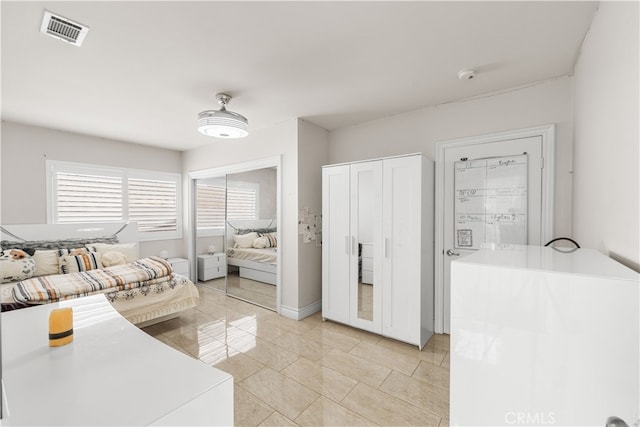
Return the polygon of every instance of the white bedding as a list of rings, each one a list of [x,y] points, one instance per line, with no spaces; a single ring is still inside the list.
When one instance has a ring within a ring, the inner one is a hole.
[[[263,249],[247,248],[231,248],[227,250],[227,255],[229,258],[233,258],[262,263],[276,265],[277,263],[277,248],[267,248]]]

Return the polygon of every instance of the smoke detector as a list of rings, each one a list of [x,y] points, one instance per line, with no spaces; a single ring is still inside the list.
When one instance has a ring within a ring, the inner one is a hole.
[[[457,73],[458,79],[463,80],[468,80],[473,79],[476,75],[476,70],[470,69],[462,69]]]
[[[41,32],[55,38],[66,42],[75,46],[81,46],[89,30],[89,27],[83,25],[45,10],[40,29]]]

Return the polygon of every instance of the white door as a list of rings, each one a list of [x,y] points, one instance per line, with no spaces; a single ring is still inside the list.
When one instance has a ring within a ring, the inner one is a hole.
[[[527,244],[536,245],[544,245],[543,239],[547,234],[543,228],[542,206],[543,188],[543,139],[541,135],[521,138],[501,140],[497,138],[492,142],[478,143],[467,145],[455,145],[444,150],[444,161],[442,166],[444,170],[443,219],[443,258],[442,275],[444,291],[443,300],[443,332],[450,333],[450,262],[454,259],[470,254],[475,250],[467,250],[456,247],[456,239],[454,212],[455,207],[454,174],[454,164],[458,161],[521,155],[526,152],[527,164],[527,222],[526,226]]]
[[[350,212],[351,218],[350,293],[350,325],[379,334],[381,330],[382,267],[381,263],[382,259],[382,177],[383,171],[382,160],[351,164],[350,168],[351,174],[351,199]]]
[[[323,222],[322,271],[322,316],[348,325],[350,312],[349,304],[350,256],[351,243],[350,228],[350,173],[349,164],[323,168],[322,187]]]
[[[421,156],[409,156],[384,160],[383,167],[383,286],[382,304],[383,320],[383,334],[402,341],[420,345],[421,309],[421,279],[420,272],[422,244],[428,245],[432,242],[421,242],[421,185],[422,181],[421,170]]]

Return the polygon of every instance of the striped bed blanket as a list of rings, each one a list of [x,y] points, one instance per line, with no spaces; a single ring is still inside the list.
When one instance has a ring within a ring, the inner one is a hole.
[[[13,289],[13,298],[18,302],[29,304],[42,304],[99,293],[105,293],[126,290],[148,285],[157,284],[171,281],[173,277],[172,267],[164,260],[157,257],[148,257],[126,264],[74,273],[38,277],[25,280],[16,284]]]

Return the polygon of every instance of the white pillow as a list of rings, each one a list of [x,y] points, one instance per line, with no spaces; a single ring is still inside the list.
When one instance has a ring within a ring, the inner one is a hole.
[[[267,238],[265,237],[257,237],[253,242],[253,247],[259,249],[261,249],[266,248],[269,243]]]
[[[35,271],[32,277],[37,277],[47,275],[54,275],[59,273],[59,269],[58,250],[37,250],[32,257],[35,262]]]
[[[97,252],[102,253],[112,251],[120,252],[125,258],[127,263],[135,261],[140,258],[138,245],[137,243],[115,244],[111,244],[98,243],[94,244],[87,245],[87,247],[92,248]]]
[[[127,263],[126,257],[120,252],[116,251],[108,251],[102,253],[101,262],[104,267],[108,267],[125,264]]]
[[[241,248],[252,248],[254,240],[259,236],[256,232],[251,232],[246,234],[240,235],[233,235],[234,243],[235,243],[234,247]]]

